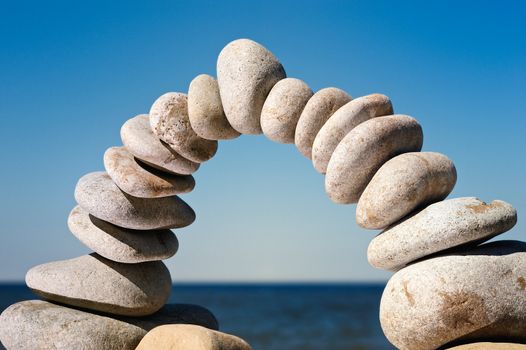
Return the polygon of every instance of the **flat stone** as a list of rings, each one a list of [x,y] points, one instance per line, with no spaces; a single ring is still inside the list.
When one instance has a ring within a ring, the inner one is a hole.
[[[394,115],[390,116],[379,117],[365,121],[357,126],[348,133],[337,146],[329,162],[325,179],[325,191],[334,203],[346,204],[358,202],[360,196],[379,168],[387,161],[393,157],[406,152],[418,151],[422,148],[423,138],[422,128],[415,119],[405,115]]]
[[[176,196],[157,198],[139,198],[131,196],[120,190],[105,172],[94,172],[83,176],[78,182],[75,191],[75,199],[82,208],[97,218],[104,220],[121,227],[139,230],[147,230],[167,228],[176,228],[188,226],[195,220],[195,213],[190,206]]]
[[[466,344],[448,348],[446,349],[453,350],[526,350],[526,344],[501,343],[489,342],[479,342],[475,343]]]
[[[369,229],[383,229],[395,223],[416,209],[424,207],[432,203],[443,200],[452,190],[456,182],[457,176],[454,163],[443,154],[431,152],[413,152],[399,155],[386,162],[376,173],[365,189],[358,202],[356,213],[356,221],[362,227]]]
[[[224,112],[217,81],[209,75],[201,74],[192,80],[189,87],[188,96],[188,115],[192,128],[199,137],[210,140],[224,140],[233,139],[241,135],[234,129],[233,129],[226,117]]]
[[[225,46],[219,55],[217,63],[217,78],[222,102],[226,117],[234,129],[243,134],[261,134],[260,117],[262,108],[266,98],[272,88],[277,82],[286,77],[284,68],[273,54],[260,44],[248,39],[238,39]]]
[[[526,243],[514,241],[501,241],[486,244],[465,252],[428,259],[411,265],[399,271],[388,281],[382,297],[380,308],[380,319],[382,328],[389,341],[399,349],[431,350],[454,341],[465,342],[470,340],[491,339],[526,340],[526,303],[524,298],[526,291]]]
[[[306,83],[301,80],[293,78],[286,78],[276,83],[265,100],[261,114],[261,127],[266,137],[273,141],[286,144],[294,142],[296,126],[303,110],[309,99],[312,97],[313,93]]]
[[[186,159],[169,146],[158,139],[151,129],[148,114],[141,114],[125,122],[120,131],[122,142],[130,153],[145,163],[160,170],[174,174],[188,175],[193,173],[198,170],[199,164]]]
[[[188,113],[188,108],[187,97],[184,93],[170,92],[161,96],[155,101],[151,107],[149,115],[150,119],[150,125],[153,131],[160,139],[168,144],[180,154],[190,160],[197,163],[201,163],[210,159],[215,155],[218,145],[217,141],[207,140],[201,137],[192,129]]]
[[[190,175],[176,175],[163,172],[141,163],[135,160],[134,156],[124,147],[111,147],[104,153],[104,165],[107,172],[114,182],[121,190],[134,197],[147,198],[154,198],[171,196],[181,193],[186,193],[192,191],[195,185],[195,179]]]
[[[201,307],[193,305],[177,304],[167,305],[158,312],[148,317],[136,318],[123,317],[118,319],[70,308],[39,300],[30,300],[11,305],[0,316],[0,340],[6,348],[13,349],[70,350],[74,349],[93,350],[134,350],[144,336],[153,328],[159,325],[169,323],[190,323],[216,329],[218,328],[216,319],[209,311]]]
[[[125,264],[112,261],[93,253],[72,259],[42,264],[32,268],[26,273],[26,284],[37,294],[45,299],[77,307],[119,315],[132,316],[144,316],[157,312],[166,302],[171,292],[171,279],[169,271],[161,261],[148,262],[133,264]]]
[[[421,211],[386,230],[372,240],[368,249],[368,259],[370,264],[378,268],[392,270],[397,270],[416,260],[444,250],[468,244],[480,243],[509,230],[514,226],[517,220],[516,210],[509,204],[503,201],[496,200],[488,204],[475,197],[466,197],[442,201],[430,205]]]
[[[119,227],[97,218],[91,215],[79,206],[76,206],[71,212],[68,219],[68,226],[71,232],[85,245],[98,254],[106,258],[117,262],[126,263],[137,263],[167,259],[174,256],[178,249],[178,240],[172,231],[166,229],[162,230],[154,230],[144,231],[127,229]]]
[[[312,158],[312,147],[315,139],[318,133],[327,120],[342,106],[352,100],[352,97],[342,90],[334,87],[330,87],[322,89],[317,92],[310,98],[301,114],[296,127],[295,136],[295,144],[301,154],[310,159]]]
[[[361,123],[373,118],[393,114],[393,110],[391,102],[387,96],[380,94],[372,94],[366,96],[360,97],[349,102],[338,109],[327,121],[320,129],[314,140],[312,150],[312,159],[315,169],[322,174],[326,173],[329,161],[335,149],[345,136],[354,128]]]
[[[250,345],[240,338],[232,335],[208,329],[200,326],[192,325],[175,324],[173,325],[163,325],[155,328],[146,334],[139,344],[136,350],[153,350],[166,349],[189,350],[251,350]]]

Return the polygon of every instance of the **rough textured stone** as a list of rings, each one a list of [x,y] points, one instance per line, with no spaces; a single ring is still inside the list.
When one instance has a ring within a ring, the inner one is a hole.
[[[380,311],[380,319],[383,331],[391,343],[400,349],[422,350],[435,349],[454,340],[467,341],[471,339],[478,340],[482,338],[502,338],[526,340],[526,243],[514,241],[502,241],[485,244],[470,251],[447,256],[438,257],[413,264],[397,272],[387,284],[381,300]]]
[[[313,164],[316,170],[322,174],[326,173],[329,161],[335,149],[345,136],[354,128],[363,122],[375,117],[394,114],[391,102],[387,96],[380,94],[371,94],[353,100],[341,107],[333,114],[321,128],[313,142],[312,155]]]
[[[218,83],[213,77],[205,74],[201,74],[192,80],[189,87],[188,96],[188,112],[189,118],[192,128],[200,137],[210,140],[221,140],[234,139],[241,134],[231,127],[227,119],[224,112],[220,95]]]
[[[217,141],[209,140],[199,137],[192,128],[188,114],[188,108],[187,97],[184,93],[170,92],[159,97],[152,105],[149,114],[151,127],[154,133],[162,140],[175,149],[177,153],[194,162],[201,163],[208,160],[214,156],[217,150],[218,145]]]
[[[313,93],[306,83],[298,79],[292,78],[286,78],[276,83],[270,92],[263,106],[261,114],[261,126],[264,134],[273,141],[281,143],[294,143],[295,132],[297,123],[304,108],[310,98],[312,97]]]
[[[489,342],[481,342],[475,343],[466,344],[448,348],[446,349],[453,350],[526,350],[526,344],[501,343]]]
[[[75,191],[75,199],[80,206],[95,217],[104,220],[121,227],[139,230],[148,230],[166,228],[176,228],[190,225],[195,219],[195,213],[185,202],[176,196],[146,199],[130,196],[119,189],[105,172],[93,172],[82,177],[78,182]]]
[[[360,226],[370,229],[383,229],[403,218],[414,210],[444,199],[452,190],[456,182],[456,170],[452,161],[442,154],[431,152],[415,152],[402,154],[389,160],[379,169],[365,189],[359,200],[356,211],[356,220]]]
[[[125,147],[111,147],[104,153],[104,165],[107,172],[114,182],[121,190],[134,197],[149,198],[154,198],[172,196],[179,193],[186,193],[192,191],[195,185],[195,179],[190,175],[180,175],[168,174],[136,161],[131,153],[127,151]]]
[[[343,90],[331,87],[322,89],[317,92],[310,98],[301,114],[296,127],[295,136],[295,144],[301,154],[310,159],[312,158],[312,149],[313,143],[319,131],[328,119],[342,106],[351,101],[352,97]]]
[[[121,129],[121,139],[127,150],[137,158],[149,165],[158,169],[174,174],[188,175],[194,173],[199,168],[199,164],[191,161],[183,157],[165,143],[159,140],[154,134],[150,126],[149,117],[146,113],[130,119],[124,123]]]
[[[475,197],[466,197],[447,200],[433,204],[414,215],[386,230],[372,240],[368,249],[368,259],[371,265],[381,269],[397,270],[418,259],[447,249],[467,244],[479,243],[511,229],[517,221],[517,214],[515,209],[509,204],[500,200],[496,200],[488,204]]]
[[[9,349],[69,350],[75,349],[92,350],[134,350],[140,341],[149,330],[162,324],[177,323],[189,323],[217,329],[217,322],[212,314],[207,310],[198,306],[181,304],[167,305],[157,313],[147,317],[137,318],[122,317],[118,319],[65,307],[44,301],[36,300],[30,300],[17,303],[4,310],[0,316],[0,341]]]
[[[261,134],[260,116],[263,105],[268,94],[274,85],[280,80],[286,77],[285,70],[275,56],[260,44],[248,39],[238,39],[225,46],[219,55],[217,63],[217,76],[221,98],[227,119],[234,129],[243,134]]]
[[[33,267],[26,273],[26,284],[37,294],[46,299],[69,305],[112,314],[130,316],[142,316],[151,314],[159,310],[166,302],[171,292],[171,279],[169,271],[161,261],[147,262],[135,264],[125,264],[112,261],[93,253],[76,258],[47,263]]]
[[[178,249],[178,240],[172,231],[166,229],[162,230],[158,230],[140,231],[122,228],[99,219],[91,215],[79,206],[76,206],[71,212],[68,219],[68,225],[71,232],[85,245],[100,255],[106,258],[117,262],[126,263],[136,263],[168,259],[174,255]]]
[[[333,202],[345,204],[357,202],[365,188],[376,172],[386,161],[399,154],[407,152],[418,151],[422,148],[423,136],[421,127],[415,119],[404,115],[394,115],[390,116],[379,117],[365,121],[350,131],[337,146],[329,162],[325,179],[325,190]]]
[[[251,347],[242,339],[232,335],[208,329],[200,326],[190,325],[165,325],[154,328],[140,342],[136,350],[157,350],[161,349],[186,350],[251,350]]]

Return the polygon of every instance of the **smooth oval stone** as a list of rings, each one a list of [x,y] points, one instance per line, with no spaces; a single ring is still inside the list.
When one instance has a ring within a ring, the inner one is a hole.
[[[446,349],[453,350],[526,350],[526,344],[501,343],[489,342],[479,342],[475,343],[466,344],[448,348]]]
[[[154,133],[162,140],[175,149],[177,153],[194,162],[201,163],[208,160],[214,156],[217,150],[218,145],[217,141],[207,140],[201,137],[192,129],[188,113],[187,95],[181,93],[169,92],[159,97],[152,105],[149,114],[151,127]]]
[[[455,167],[452,161],[442,154],[431,152],[414,152],[399,155],[386,162],[377,172],[367,186],[359,200],[356,211],[356,220],[360,226],[369,229],[383,229],[403,218],[414,210],[444,199],[452,190],[456,182],[457,176]]]
[[[313,142],[312,153],[312,159],[315,169],[322,174],[326,173],[329,161],[335,149],[345,136],[354,128],[363,122],[376,117],[394,114],[391,102],[387,96],[380,94],[372,94],[366,96],[360,97],[349,102],[338,109],[327,121],[321,128]]]
[[[133,155],[124,147],[111,147],[104,153],[104,165],[107,172],[114,182],[121,190],[134,197],[149,198],[154,198],[171,196],[181,193],[186,193],[192,191],[195,185],[195,179],[190,175],[177,175],[165,173],[146,165],[141,164],[135,160]]]
[[[120,131],[122,142],[129,152],[145,163],[160,170],[174,174],[188,175],[193,173],[198,170],[199,164],[186,159],[156,137],[151,129],[148,114],[141,114],[125,122]]]
[[[296,127],[295,134],[295,144],[301,154],[310,159],[312,158],[312,149],[313,143],[319,131],[328,119],[342,106],[352,100],[351,96],[341,89],[331,87],[322,89],[317,92],[310,98],[301,114]]]
[[[97,218],[104,220],[121,227],[139,230],[147,230],[167,228],[176,228],[188,226],[195,220],[195,213],[192,208],[177,196],[157,198],[139,198],[131,196],[120,190],[105,172],[94,172],[83,176],[78,182],[75,191],[75,199],[82,208]]]
[[[243,134],[261,134],[260,117],[262,108],[266,98],[272,88],[277,82],[286,77],[284,68],[274,55],[263,46],[249,39],[238,39],[225,46],[219,54],[217,64],[217,78],[222,102],[225,114],[230,124],[234,129]]]
[[[328,165],[325,180],[325,189],[330,199],[336,203],[347,204],[357,202],[365,188],[376,172],[386,161],[399,154],[407,152],[419,151],[422,147],[423,139],[422,128],[415,119],[404,115],[393,115],[391,116],[379,117],[365,121],[350,131],[336,147]]]
[[[397,272],[387,283],[381,300],[380,311],[380,319],[382,328],[389,341],[399,349],[412,349],[416,350],[435,349],[453,341],[478,340],[482,338],[501,338],[526,340],[526,304],[525,300],[526,286],[526,243],[514,241],[501,241],[486,244],[465,252],[428,259],[411,265]]]
[[[100,255],[106,258],[117,262],[126,263],[136,263],[161,260],[167,259],[175,255],[178,249],[178,240],[172,231],[166,229],[162,230],[157,230],[141,231],[122,228],[99,219],[91,215],[79,206],[76,206],[71,212],[68,219],[68,226],[71,232],[85,245]]]
[[[157,311],[165,304],[171,292],[171,279],[169,271],[161,261],[148,262],[133,264],[126,264],[115,262],[94,253],[77,258],[47,263],[33,267],[26,273],[26,284],[37,294],[46,299],[73,306],[113,314],[129,316],[142,316],[151,314]]]
[[[480,243],[509,230],[514,226],[517,220],[516,210],[509,204],[503,201],[496,200],[488,204],[475,197],[463,197],[444,201],[432,204],[416,214],[389,228],[373,239],[369,245],[367,255],[370,264],[378,268],[392,270],[397,270],[416,260],[444,250],[463,245]]]
[[[306,83],[298,79],[292,78],[286,78],[276,83],[270,92],[263,106],[261,114],[261,125],[264,135],[273,141],[281,143],[294,143],[295,132],[297,123],[304,108],[310,98],[312,97],[313,93]]]
[[[123,317],[113,318],[62,306],[39,300],[30,300],[14,304],[4,310],[0,316],[0,342],[9,349],[30,349],[63,350],[81,349],[86,350],[134,350],[144,336],[153,328],[165,323],[188,323],[218,329],[216,319],[210,311],[195,305],[177,304],[167,305],[151,316],[138,318]]]
[[[137,350],[153,350],[166,349],[189,350],[251,350],[250,345],[240,338],[232,335],[212,330],[199,326],[194,325],[173,324],[169,325],[163,325],[155,328],[148,332],[138,345]]]
[[[209,75],[201,74],[192,80],[189,87],[188,96],[188,114],[191,125],[196,134],[205,139],[212,140],[221,140],[234,139],[241,134],[231,127],[227,119],[224,112],[219,90],[219,86],[216,80]]]

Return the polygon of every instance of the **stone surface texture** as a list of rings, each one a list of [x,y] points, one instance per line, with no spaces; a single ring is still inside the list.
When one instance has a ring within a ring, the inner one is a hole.
[[[360,124],[350,131],[336,147],[328,165],[325,180],[325,188],[330,199],[336,203],[345,204],[358,202],[360,196],[379,168],[387,161],[393,157],[406,152],[420,151],[423,141],[423,135],[421,126],[415,119],[404,115],[393,115],[370,119]]]
[[[200,137],[210,140],[224,140],[233,139],[241,135],[234,129],[233,129],[226,117],[224,112],[219,90],[219,86],[216,79],[207,74],[201,74],[192,80],[189,87],[188,96],[188,112],[189,118],[192,128]]]
[[[273,54],[261,45],[249,39],[238,39],[225,46],[219,55],[217,63],[217,78],[222,102],[225,114],[230,124],[234,129],[243,134],[262,134],[260,122],[261,111],[266,98],[272,88],[277,82],[286,77],[284,68]]]
[[[479,342],[477,343],[473,343],[456,346],[447,348],[449,350],[526,350],[526,344],[501,343],[489,342]]]
[[[304,108],[310,98],[312,97],[313,93],[306,83],[301,80],[293,78],[286,78],[276,83],[270,92],[263,106],[261,114],[261,127],[266,137],[273,141],[286,144],[289,143],[294,143],[295,132],[297,123]]]
[[[105,172],[93,172],[82,177],[78,182],[75,191],[75,199],[82,208],[97,218],[104,220],[121,227],[139,230],[147,230],[167,228],[176,228],[190,225],[195,219],[195,212],[182,200],[176,196],[157,198],[139,198],[128,195],[117,187]]]
[[[342,106],[352,100],[352,97],[342,90],[334,87],[330,87],[319,90],[310,98],[301,114],[296,127],[295,136],[295,144],[301,154],[310,159],[312,158],[312,147],[315,139],[318,133],[327,120]]]
[[[413,152],[399,155],[386,162],[373,177],[365,189],[359,200],[356,210],[356,220],[360,226],[369,229],[383,229],[395,223],[416,209],[444,199],[452,190],[456,182],[457,176],[455,167],[452,161],[442,154],[433,152]]]
[[[171,279],[169,271],[161,261],[149,262],[134,264],[125,264],[112,261],[93,253],[72,259],[47,263],[33,267],[26,273],[26,285],[37,294],[49,300],[77,307],[119,315],[132,316],[144,316],[157,312],[166,302],[171,292]]]
[[[522,341],[526,340],[526,243],[514,241],[500,241],[486,244],[465,252],[438,257],[413,264],[397,272],[387,283],[381,300],[380,311],[381,326],[386,336],[393,345],[400,349],[422,350],[435,349],[455,340],[460,341],[478,340],[482,337],[516,339]]]

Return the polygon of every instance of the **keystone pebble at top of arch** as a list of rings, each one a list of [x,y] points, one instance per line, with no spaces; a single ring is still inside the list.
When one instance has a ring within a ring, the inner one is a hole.
[[[431,350],[443,346],[497,338],[515,339],[526,343],[526,243],[505,241],[477,245],[512,228],[517,220],[516,210],[509,204],[499,199],[487,204],[474,197],[445,200],[457,181],[456,167],[447,156],[434,152],[420,152],[423,144],[423,131],[417,120],[404,114],[395,114],[389,97],[377,93],[353,99],[342,89],[331,87],[314,92],[300,79],[286,77],[285,70],[275,56],[260,44],[248,39],[238,39],[226,45],[217,58],[217,82],[211,75],[201,74],[191,81],[188,93],[167,92],[153,102],[149,114],[140,114],[124,122],[120,132],[124,147],[109,147],[104,156],[105,172],[94,172],[81,177],[75,189],[76,207],[69,213],[68,226],[75,237],[96,253],[76,258],[43,264],[30,269],[25,282],[36,293],[51,302],[27,301],[12,305],[0,315],[0,339],[7,349],[136,349],[167,347],[232,350],[250,349],[250,345],[236,337],[218,332],[217,319],[205,309],[190,305],[164,305],[171,292],[171,276],[162,260],[174,255],[178,248],[177,237],[167,228],[180,228],[191,224],[196,218],[193,209],[176,195],[192,191],[196,183],[191,175],[216,154],[219,140],[231,140],[242,134],[262,134],[276,142],[293,143],[301,154],[312,160],[314,168],[325,176],[325,187],[328,197],[336,203],[356,203],[356,221],[363,228],[385,230],[370,241],[367,258],[373,266],[397,271],[387,284],[381,300],[380,319],[383,331],[394,346],[404,350]],[[191,323],[215,330],[194,326],[161,326],[145,336],[146,332],[165,323]]]

